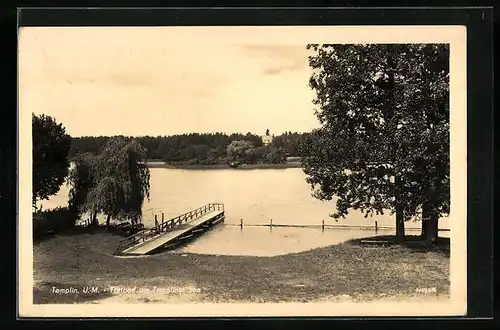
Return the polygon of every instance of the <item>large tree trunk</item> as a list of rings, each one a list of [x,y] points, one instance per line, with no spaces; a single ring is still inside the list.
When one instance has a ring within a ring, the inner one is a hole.
[[[434,244],[436,244],[438,239],[438,218],[437,214],[433,212],[431,217],[428,222],[428,229],[426,234],[427,240],[428,240]]]
[[[405,234],[404,219],[402,210],[401,206],[397,206],[396,213],[396,240],[397,242],[401,242],[405,241]]]
[[[425,238],[427,234],[427,228],[428,226],[427,219],[422,216],[422,224],[421,233],[421,237],[425,239]]]
[[[438,234],[438,214],[434,211],[430,205],[424,205],[422,211],[422,238],[428,242],[434,244],[437,242]]]
[[[95,227],[99,226],[98,225],[97,216],[97,212],[94,212],[92,218],[92,225]]]
[[[403,208],[401,204],[401,199],[400,194],[402,186],[402,182],[401,177],[400,175],[396,175],[395,179],[396,189],[396,194],[395,198],[396,206],[396,241],[399,242],[403,242],[405,239],[404,216],[403,212]]]
[[[387,84],[388,100],[384,115],[390,123],[392,122],[396,109],[396,101],[394,93],[395,71],[394,55],[395,49],[394,45],[391,44],[387,46],[388,52],[388,56],[387,61],[388,67],[386,72],[388,76]],[[404,220],[404,208],[401,200],[401,196],[403,188],[401,174],[397,172],[395,174],[395,189],[396,227],[396,242],[400,243],[405,240]]]

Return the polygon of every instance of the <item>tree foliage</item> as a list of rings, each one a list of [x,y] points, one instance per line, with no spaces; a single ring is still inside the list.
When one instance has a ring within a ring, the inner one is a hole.
[[[227,158],[229,162],[238,164],[245,163],[252,159],[253,156],[254,146],[252,142],[245,140],[237,140],[230,143],[227,148]]]
[[[180,135],[150,137],[152,136],[138,137],[118,137],[129,140],[134,139],[146,149],[147,159],[162,160],[170,164],[178,165],[191,164],[210,165],[227,163],[227,148],[231,142],[242,140],[250,141],[254,145],[254,149],[247,162],[252,163],[263,163],[274,162],[278,159],[285,163],[286,156],[299,158],[298,145],[305,133],[298,133],[286,132],[281,135],[275,136],[271,144],[267,146],[263,146],[261,137],[253,133],[239,134],[206,133],[202,134],[193,133]],[[111,137],[79,137],[73,139],[70,155],[73,159],[78,155],[88,152],[97,154]],[[284,151],[285,157],[280,154]]]
[[[277,164],[286,162],[286,153],[284,149],[284,148],[272,145],[270,146],[266,146],[267,151],[264,156],[265,163],[272,164]]]
[[[64,127],[56,121],[53,117],[44,115],[44,114],[37,116],[33,113],[32,118],[33,168],[33,206],[36,206],[37,200],[42,200],[47,199],[58,192],[68,173],[69,164],[68,155],[71,145],[71,138],[66,132]]]
[[[287,156],[292,157],[300,157],[299,146],[302,141],[306,138],[307,133],[298,133],[286,132],[273,138],[272,145],[273,146],[278,148],[282,148],[285,152]]]
[[[437,218],[449,212],[449,50],[447,45],[406,44],[388,45],[354,45],[307,45],[314,53],[308,60],[313,73],[310,79],[310,87],[316,91],[316,114],[323,127],[313,132],[302,144],[304,170],[317,198],[327,200],[337,197],[337,217],[345,217],[350,209],[360,209],[368,216],[389,210],[395,213],[397,204],[402,206],[404,221],[416,217],[423,208],[425,221],[432,218],[432,222],[437,222]],[[394,177],[402,179],[400,185],[395,184]]]
[[[146,159],[146,151],[137,141],[124,139],[120,138],[109,139],[102,148],[99,154],[95,155],[87,153],[75,157],[75,165],[70,174],[70,205],[82,212],[89,212],[95,217],[98,212],[107,215],[107,227],[113,218],[122,221],[129,221],[133,224],[140,223],[142,216],[142,208],[145,197],[149,200],[150,186],[150,173],[145,163]]]
[[[97,180],[96,176],[97,174],[95,170],[97,166],[97,159],[93,154],[86,152],[88,153],[78,154],[73,160],[73,167],[70,169],[67,181],[69,188],[69,200],[68,202],[70,210],[79,215],[90,210],[85,209],[86,204],[85,203],[89,191],[94,187]]]

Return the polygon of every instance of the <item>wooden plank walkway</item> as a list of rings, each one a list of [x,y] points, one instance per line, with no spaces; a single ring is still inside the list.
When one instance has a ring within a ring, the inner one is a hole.
[[[225,212],[216,210],[202,215],[202,216],[191,221],[185,224],[179,226],[171,230],[154,237],[150,238],[144,242],[126,249],[122,252],[123,254],[134,255],[143,255],[148,254],[160,248],[185,235],[190,233],[210,221],[217,218]]]
[[[200,232],[224,220],[224,205],[221,203],[210,203],[196,209],[178,216],[166,221],[164,221],[162,212],[161,223],[157,222],[157,214],[155,217],[156,226],[152,228],[143,230],[120,241],[120,243],[115,252],[116,255],[141,255],[150,254],[158,250],[163,247],[174,245],[180,240],[191,237],[195,233]]]

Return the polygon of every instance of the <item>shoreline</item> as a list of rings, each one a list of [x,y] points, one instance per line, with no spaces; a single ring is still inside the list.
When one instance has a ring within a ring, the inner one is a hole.
[[[393,297],[409,298],[416,295],[425,299],[449,294],[449,254],[436,250],[418,253],[411,247],[401,246],[361,246],[347,242],[306,251],[269,257],[217,255],[188,253],[164,253],[138,258],[120,258],[112,255],[121,236],[102,231],[91,234],[63,234],[34,244],[34,279],[33,298],[35,304],[60,303],[150,303],[181,302],[194,303],[257,302],[262,303],[330,301],[340,296],[359,301],[377,300]],[[163,291],[153,290],[138,293],[112,292],[111,287],[152,289],[161,287]],[[416,288],[437,288],[435,293],[422,295],[415,292]],[[55,294],[53,289],[70,290],[70,294]],[[99,288],[94,292],[88,293],[82,292],[85,287]]]
[[[231,167],[225,164],[215,164],[211,165],[195,164],[191,165],[185,164],[170,164],[162,162],[154,161],[147,161],[147,167],[150,168],[182,169],[187,170],[241,170],[264,169],[280,169],[297,168],[301,168],[301,162],[292,162],[276,164],[244,164],[237,167]]]

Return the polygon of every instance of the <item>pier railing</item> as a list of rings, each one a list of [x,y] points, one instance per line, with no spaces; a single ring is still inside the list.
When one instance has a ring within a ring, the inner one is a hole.
[[[171,229],[177,227],[212,211],[224,211],[224,204],[220,203],[209,203],[198,208],[165,221],[163,221],[153,228],[147,229],[121,240],[115,252],[115,254],[119,253],[132,246],[142,243]],[[155,215],[155,221],[157,221],[157,215]],[[163,212],[162,217],[163,219]]]

